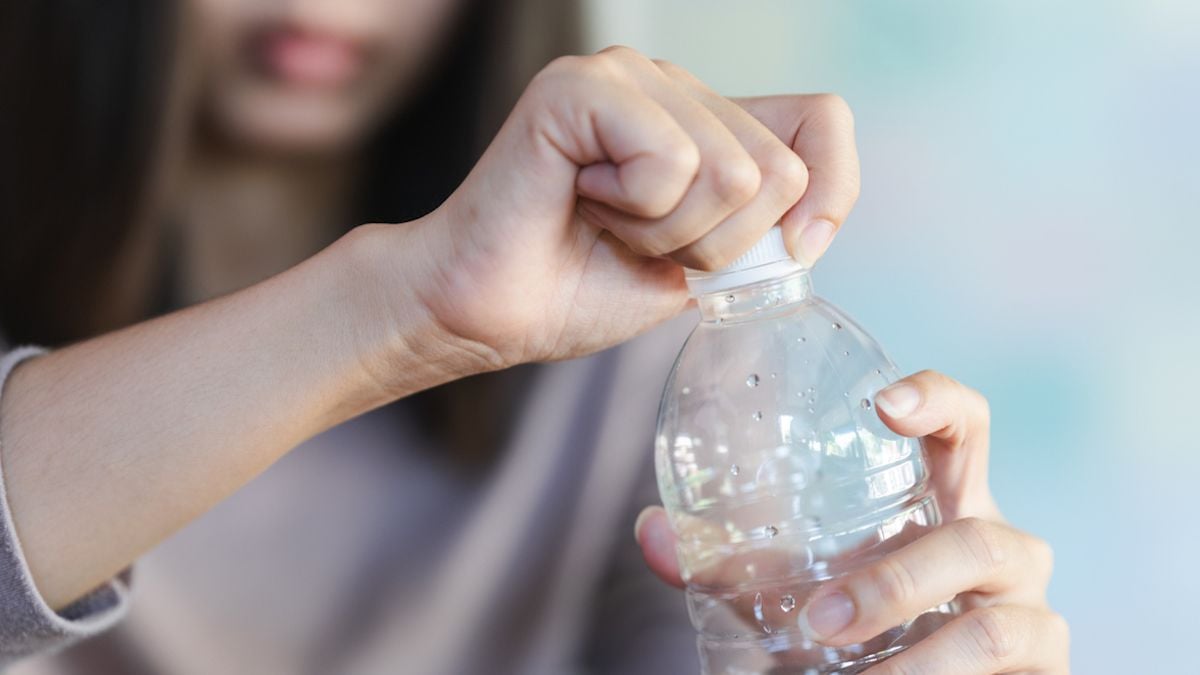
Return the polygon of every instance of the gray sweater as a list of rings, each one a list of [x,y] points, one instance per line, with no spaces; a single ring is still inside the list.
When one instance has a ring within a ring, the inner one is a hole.
[[[617,348],[582,359],[547,365],[538,372],[501,458],[487,475],[470,479],[456,473],[426,447],[415,422],[382,413],[364,415],[303,444],[245,488],[138,562],[135,602],[131,603],[125,579],[118,579],[57,614],[47,607],[33,587],[4,500],[0,498],[0,662],[25,658],[11,670],[17,675],[111,672],[130,673],[697,673],[694,637],[682,595],[653,578],[642,561],[631,531],[637,510],[656,500],[651,447],[658,399],[668,369],[695,317],[690,315]],[[9,351],[0,374],[37,350]]]

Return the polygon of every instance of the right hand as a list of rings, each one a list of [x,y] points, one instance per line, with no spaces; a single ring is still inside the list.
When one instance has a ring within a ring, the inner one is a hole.
[[[875,409],[881,421],[899,435],[921,438],[927,453],[932,484],[946,525],[937,528],[913,527],[896,535],[906,545],[849,573],[826,582],[800,602],[796,614],[767,613],[773,622],[795,621],[817,643],[841,647],[866,641],[955,596],[965,611],[904,652],[868,669],[863,675],[987,675],[1016,672],[1063,675],[1069,672],[1069,629],[1064,619],[1050,608],[1046,595],[1054,558],[1048,543],[1007,524],[987,484],[990,416],[987,400],[978,392],[934,371],[921,371],[889,386],[875,397]],[[684,588],[676,550],[678,537],[662,507],[645,508],[635,524],[635,533],[649,567],[668,584]],[[785,574],[791,557],[772,550],[755,552],[750,560],[730,558],[708,571],[703,584],[732,588],[743,582],[747,562]],[[825,600],[821,620],[811,621],[809,612],[819,598]],[[754,616],[743,611],[748,625],[753,626]],[[834,595],[842,597],[840,602],[826,602]]]
[[[628,48],[610,48],[592,56],[559,58],[533,79],[489,148],[458,190],[437,211],[409,226],[382,226],[405,237],[382,250],[413,249],[397,282],[416,295],[450,340],[481,361],[477,369],[502,368],[522,362],[571,358],[617,344],[679,313],[688,303],[681,266],[710,270],[730,263],[780,220],[792,254],[813,261],[821,254],[857,198],[859,176],[850,110],[840,98],[828,95],[764,97],[737,102],[721,97],[679,67],[651,60]],[[396,317],[412,308],[394,307]]]

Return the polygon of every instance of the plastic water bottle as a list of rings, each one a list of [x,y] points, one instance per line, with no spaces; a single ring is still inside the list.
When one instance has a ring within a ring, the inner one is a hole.
[[[679,538],[677,552],[704,670],[707,675],[757,673],[817,675],[856,673],[908,647],[950,619],[957,610],[951,601],[863,643],[835,649],[808,640],[798,619],[807,600],[819,586],[892,552],[940,523],[940,514],[930,489],[921,443],[899,436],[885,427],[874,410],[874,394],[898,378],[898,371],[877,343],[845,314],[813,294],[809,272],[789,257],[777,226],[749,252],[726,269],[712,273],[687,271],[688,286],[699,305],[701,320],[683,348],[667,382],[658,417],[656,467],[661,497]]]

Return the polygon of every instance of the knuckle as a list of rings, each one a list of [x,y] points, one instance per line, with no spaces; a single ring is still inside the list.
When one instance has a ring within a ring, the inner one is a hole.
[[[1042,577],[1048,580],[1053,573],[1054,565],[1054,552],[1052,546],[1046,541],[1037,537],[1030,536],[1028,548],[1033,559],[1035,568],[1041,572]]]
[[[619,44],[614,44],[603,48],[597,52],[597,54],[620,58],[645,58],[636,50],[628,46]]]
[[[686,137],[682,137],[678,140],[671,142],[664,152],[664,160],[668,166],[669,170],[675,171],[693,178],[699,169],[701,161],[701,157],[699,149],[695,142]]]
[[[1017,643],[1011,622],[1005,612],[999,608],[993,607],[975,610],[968,614],[969,619],[966,625],[966,638],[969,643],[968,648],[975,652],[982,663],[994,665],[1007,663],[1016,655]]]
[[[797,200],[806,192],[809,174],[808,168],[798,155],[787,149],[781,149],[771,153],[763,163],[761,171],[765,180],[773,180],[780,184],[780,193],[792,200]]]
[[[686,246],[679,251],[678,262],[689,268],[705,271],[713,271],[723,268],[732,262],[733,258],[709,241],[710,237],[705,237]]]
[[[1064,649],[1070,646],[1070,634],[1071,632],[1069,623],[1064,616],[1055,612],[1049,612],[1047,619],[1052,635],[1056,636],[1058,642]]]
[[[654,59],[653,64],[667,77],[678,82],[691,86],[699,85],[699,81],[690,71],[672,62],[661,59]]]
[[[720,162],[711,170],[711,180],[715,194],[725,203],[736,207],[746,203],[756,195],[761,185],[762,176],[756,164],[748,159]]]
[[[588,57],[572,55],[563,55],[555,58],[551,61],[539,72],[539,76],[551,76],[559,74],[572,73],[576,73],[582,71],[585,67]]]
[[[644,68],[651,65],[651,60],[636,49],[623,45],[611,45],[597,52],[593,57],[606,63],[615,70],[626,68]]]
[[[954,532],[965,555],[983,570],[989,572],[995,572],[1001,569],[1007,564],[1009,543],[1007,533],[998,525],[976,517],[970,517],[956,521],[951,531]]]
[[[852,109],[848,103],[842,96],[831,93],[814,94],[814,107],[824,116],[835,119],[853,123],[853,113]]]
[[[550,64],[553,68],[557,63],[557,71],[573,78],[589,80],[619,80],[622,76],[622,70],[619,62],[610,56],[602,53],[592,55],[578,56],[563,56],[557,58]]]
[[[986,429],[990,427],[991,419],[991,408],[989,400],[980,392],[974,388],[963,386],[969,392],[969,396],[973,399],[973,406],[975,409],[975,415],[980,424]]]
[[[664,59],[653,59],[653,64],[666,74],[670,76],[674,76],[687,72],[682,68],[674,63]]]
[[[885,558],[874,569],[870,575],[870,582],[885,606],[898,609],[907,609],[917,597],[917,585],[916,580],[911,571],[902,563],[896,559]]]
[[[571,56],[563,56],[555,59],[542,68],[531,80],[526,89],[527,94],[553,89],[558,81],[565,78],[576,66],[571,60],[579,58]]]
[[[568,55],[558,57],[546,65],[530,82],[529,89],[544,92],[551,96],[561,93],[563,87],[575,82],[585,79],[604,78],[610,74],[609,68],[592,56],[584,56]]]

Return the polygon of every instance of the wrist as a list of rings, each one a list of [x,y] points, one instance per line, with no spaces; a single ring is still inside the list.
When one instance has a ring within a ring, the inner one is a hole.
[[[433,215],[405,224],[368,224],[355,228],[326,251],[339,271],[336,294],[364,374],[388,401],[452,380],[506,367],[504,360],[486,345],[453,332],[430,306],[430,297],[445,297],[439,263],[445,259],[430,231],[437,227]]]

